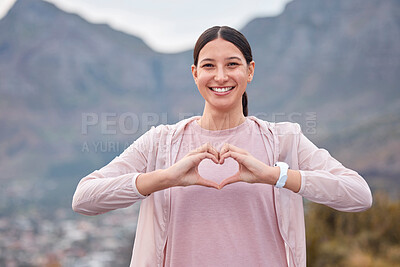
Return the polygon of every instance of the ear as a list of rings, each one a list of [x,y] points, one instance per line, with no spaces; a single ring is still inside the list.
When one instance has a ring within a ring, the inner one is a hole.
[[[191,67],[192,74],[195,82],[197,84],[198,75],[197,71],[197,67],[193,64]]]
[[[252,80],[254,75],[255,67],[255,63],[256,62],[252,61],[248,64],[248,78],[247,82],[250,83]]]

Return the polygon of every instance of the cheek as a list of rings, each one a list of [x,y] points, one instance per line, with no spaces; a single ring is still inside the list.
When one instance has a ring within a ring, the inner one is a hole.
[[[200,73],[199,72],[198,79],[197,83],[200,85],[203,85],[210,81],[213,77],[212,75],[204,72]]]
[[[247,83],[248,77],[247,73],[245,73],[241,71],[242,72],[238,72],[234,74],[234,76],[237,82],[240,83]]]
[[[236,79],[240,79],[247,78],[248,74],[248,73],[247,69],[243,68],[245,67],[243,66],[236,68],[230,71],[230,75],[231,77],[235,77]]]

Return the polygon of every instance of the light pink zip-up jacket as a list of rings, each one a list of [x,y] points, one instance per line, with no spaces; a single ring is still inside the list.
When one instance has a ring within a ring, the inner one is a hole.
[[[184,128],[190,122],[200,117],[193,117],[171,125],[161,125],[151,129],[137,140],[119,156],[104,167],[95,171],[82,179],[78,185],[73,198],[73,210],[86,215],[96,215],[120,208],[128,207],[137,201],[142,200],[140,209],[132,258],[131,266],[140,267],[148,267],[163,266],[164,255],[170,211],[170,190],[168,189],[153,193],[146,197],[140,194],[136,187],[136,179],[139,174],[169,167],[175,163]],[[303,135],[299,125],[294,123],[271,123],[252,117],[247,117],[258,124],[264,141],[264,145],[269,144],[273,149],[273,157],[272,162],[281,161],[288,163],[291,169],[300,170],[301,174],[301,188],[298,194],[286,189],[274,189],[274,201],[280,233],[285,243],[288,266],[306,267],[306,245],[303,203],[302,196],[311,201],[327,205],[337,210],[351,212],[362,211],[369,208],[372,204],[372,197],[370,189],[365,180],[356,172],[345,167],[331,156],[326,150],[318,148]]]

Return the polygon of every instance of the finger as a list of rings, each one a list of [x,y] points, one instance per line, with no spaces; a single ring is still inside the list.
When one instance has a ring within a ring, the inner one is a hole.
[[[229,157],[230,146],[232,146],[228,143],[225,143],[221,149],[220,152],[219,159],[219,163],[222,164],[223,164],[225,159],[228,157]]]
[[[208,152],[212,154],[217,158],[219,158],[219,153],[210,143],[206,143],[204,144],[193,151],[191,152],[197,153]]]
[[[219,163],[222,164],[224,163],[225,159],[230,157],[237,161],[237,162],[242,163],[247,155],[243,155],[243,154],[231,151],[228,151],[220,156]]]
[[[212,150],[216,151],[211,144],[207,142],[208,143],[205,143],[196,149],[197,152],[214,151]]]
[[[212,154],[218,159],[219,159],[220,154],[211,144],[207,143],[208,144],[207,149],[208,152]]]
[[[205,151],[200,154],[192,155],[197,158],[197,163],[199,164],[202,160],[207,158],[212,160],[215,164],[218,164],[219,162],[218,158],[213,154],[212,154],[207,151]]]
[[[227,185],[230,184],[242,181],[240,179],[240,172],[238,172],[232,176],[225,179],[219,184],[219,189],[221,189]]]
[[[210,151],[210,153],[214,154],[214,155],[218,156],[216,152],[215,148],[214,148],[208,143],[206,143],[194,149],[189,152],[188,152],[186,156],[189,156],[205,152]]]
[[[189,153],[195,154],[196,153],[201,153],[207,151],[207,149],[208,143],[206,143],[190,151]]]
[[[224,164],[222,163],[225,161],[221,160],[223,157],[224,159],[228,157],[230,157],[225,155],[225,154],[231,152],[239,153],[245,155],[250,155],[248,154],[250,153],[245,150],[235,146],[231,144],[225,143],[222,149],[221,150],[219,159],[220,159],[220,164]]]
[[[220,155],[221,155],[229,151],[229,148],[230,144],[229,143],[225,143],[221,149],[220,151]]]
[[[239,153],[246,154],[250,153],[246,150],[238,147],[231,144],[229,144],[229,150],[232,151]]]
[[[233,152],[228,151],[220,155],[219,162],[220,164],[224,164],[225,159],[231,157],[231,153]]]
[[[245,159],[249,157],[248,156],[247,154],[243,154],[238,152],[230,151],[229,154],[230,157],[234,159],[239,163],[244,163]]]

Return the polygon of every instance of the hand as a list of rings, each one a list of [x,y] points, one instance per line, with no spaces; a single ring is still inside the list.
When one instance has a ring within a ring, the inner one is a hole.
[[[245,150],[237,147],[230,144],[226,144],[221,148],[220,154],[219,163],[223,164],[225,159],[230,157],[234,159],[239,163],[239,171],[234,175],[223,180],[219,186],[220,189],[229,184],[242,181],[249,183],[264,183],[274,185],[279,177],[279,167],[271,167],[255,158],[251,154]]]
[[[207,143],[196,149],[190,152],[184,157],[180,160],[171,166],[166,170],[167,175],[171,180],[171,186],[179,186],[200,185],[214,188],[219,189],[219,185],[212,181],[205,179],[199,175],[198,170],[198,166],[202,160],[206,158],[211,159],[214,163],[219,164],[219,153],[211,145]]]

